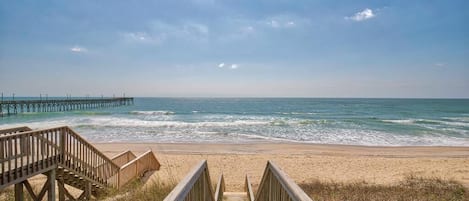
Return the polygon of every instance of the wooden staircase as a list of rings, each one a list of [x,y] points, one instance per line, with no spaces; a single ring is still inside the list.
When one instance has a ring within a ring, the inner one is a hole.
[[[108,188],[120,188],[131,180],[143,175],[147,171],[159,170],[160,164],[152,152],[148,151],[138,157],[130,151],[123,152],[112,158],[106,156],[68,127],[63,127],[33,131],[27,127],[20,127],[0,130],[0,163],[2,171],[0,175],[0,191],[10,185],[15,185],[15,200],[24,200],[23,188],[26,188],[32,200],[42,200],[47,191],[48,200],[55,200],[55,182],[57,181],[59,192],[59,200],[89,200],[92,194],[96,196]],[[39,174],[47,175],[47,180],[39,194],[36,195],[29,184],[28,179]],[[66,185],[80,189],[84,192],[77,198],[73,197],[67,190]]]
[[[223,174],[220,175],[214,194],[213,192],[208,168],[207,161],[203,160],[191,170],[188,174],[170,193],[163,201],[312,201],[296,183],[292,180],[276,165],[272,161],[268,161],[261,181],[255,197],[254,195],[251,183],[249,178],[246,174],[245,181],[245,192],[225,192],[225,184]]]

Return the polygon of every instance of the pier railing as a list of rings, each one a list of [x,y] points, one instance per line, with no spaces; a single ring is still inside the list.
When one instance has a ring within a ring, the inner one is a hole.
[[[212,187],[208,170],[207,161],[203,160],[193,168],[190,172],[170,193],[163,201],[215,201],[214,195],[212,191]]]
[[[269,160],[266,167],[260,184],[258,190],[255,200],[258,201],[312,201],[297,184],[286,175],[279,167]]]

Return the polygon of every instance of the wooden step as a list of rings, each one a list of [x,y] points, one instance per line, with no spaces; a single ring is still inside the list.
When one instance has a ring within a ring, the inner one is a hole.
[[[247,193],[245,192],[224,192],[223,195],[223,200],[226,201],[248,201]]]

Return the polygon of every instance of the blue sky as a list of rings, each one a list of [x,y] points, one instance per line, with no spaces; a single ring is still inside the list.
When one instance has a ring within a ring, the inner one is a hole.
[[[71,96],[126,94],[134,96],[275,97],[423,97],[454,98],[469,97],[469,0],[435,1],[431,0],[413,1],[353,1],[255,0],[107,1],[86,0],[78,1],[15,1],[0,1],[0,91],[8,95],[15,92],[18,96],[35,96],[45,92],[52,96]]]

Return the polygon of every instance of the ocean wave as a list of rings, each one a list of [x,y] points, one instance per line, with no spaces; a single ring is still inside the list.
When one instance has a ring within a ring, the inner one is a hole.
[[[318,113],[308,112],[277,112],[277,114],[288,115],[314,115]]]
[[[424,124],[431,125],[445,125],[454,126],[469,127],[469,122],[465,122],[447,121],[440,120],[422,119],[403,119],[399,120],[381,120],[384,122],[400,124],[415,125],[420,125]]]
[[[109,112],[95,111],[74,111],[71,113],[82,115],[92,116],[95,115],[109,115],[113,114]]]
[[[171,115],[176,113],[172,111],[166,111],[162,110],[160,111],[133,111],[129,112],[130,114],[139,115]]]
[[[311,124],[317,125],[326,124],[330,123],[330,121],[325,119],[309,120],[311,119],[303,119],[305,120],[300,120],[296,122],[297,124],[302,125],[313,125]]]
[[[465,122],[469,123],[469,117],[445,117],[442,119],[445,119],[453,121],[461,122]]]
[[[147,120],[127,118],[111,117],[104,118],[94,118],[83,120],[76,119],[69,122],[74,125],[93,125],[97,126],[120,127],[171,127],[175,128],[192,127],[223,127],[238,126],[261,125],[267,125],[271,122],[265,121],[252,121],[248,120],[226,121],[200,121],[196,122],[174,121],[169,121]]]
[[[283,120],[274,120],[270,122],[270,125],[275,126],[285,126],[289,125],[289,123]]]

